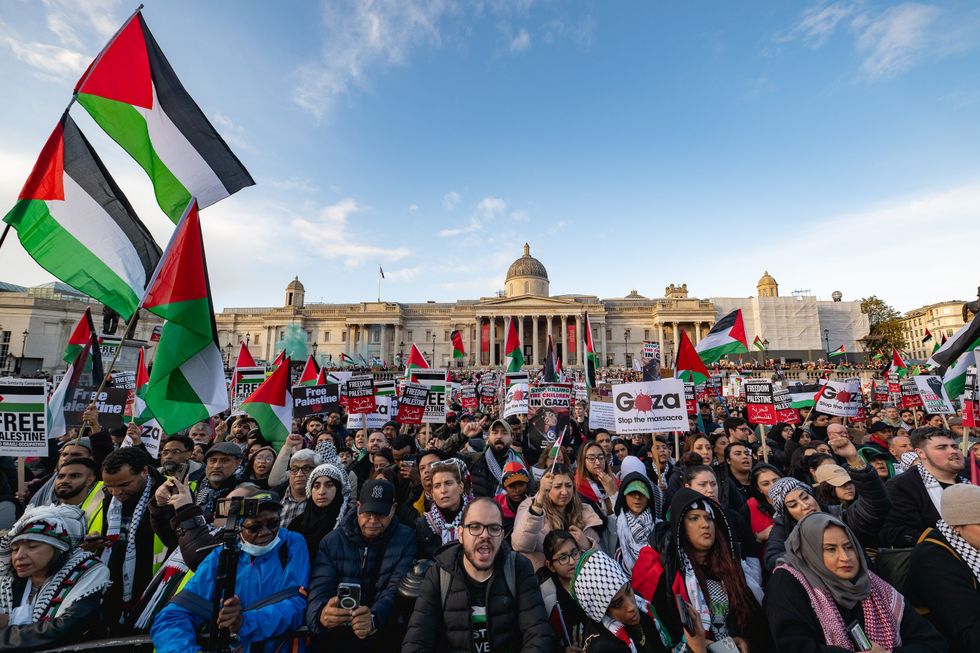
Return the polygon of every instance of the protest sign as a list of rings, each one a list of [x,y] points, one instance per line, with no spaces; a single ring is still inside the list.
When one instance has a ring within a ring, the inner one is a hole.
[[[644,341],[642,351],[640,365],[643,381],[650,381],[659,380],[660,376],[660,347],[659,342],[653,341]]]
[[[340,386],[335,383],[328,383],[323,385],[305,386],[293,386],[291,390],[294,405],[293,412],[294,417],[304,419],[311,416],[325,416],[331,413],[340,411],[339,402]]]
[[[100,424],[106,431],[124,426],[123,418],[126,404],[129,397],[129,391],[116,388],[104,388],[100,394],[96,395],[97,387],[87,386],[77,386],[71,398],[66,400],[64,408],[66,425],[70,428],[75,427],[80,427],[82,423],[82,414],[88,405],[94,401],[98,410]]]
[[[884,404],[890,400],[890,392],[888,382],[883,380],[875,381],[873,387],[873,400],[878,403]]]
[[[374,381],[373,376],[369,375],[360,375],[358,376],[352,376],[346,383],[347,408],[349,414],[369,414],[375,412],[376,405]]]
[[[980,405],[978,405],[978,399],[980,399],[980,390],[977,385],[977,368],[972,366],[967,369],[964,394],[962,399],[963,415],[963,426],[973,428],[977,426],[977,418],[980,417]]]
[[[136,371],[123,371],[121,372],[116,372],[111,375],[111,383],[112,387],[128,390],[136,390]]]
[[[843,381],[827,380],[823,390],[820,395],[813,410],[824,414],[848,417],[854,417],[858,415],[860,409],[863,404],[859,379],[848,379]]]
[[[339,371],[338,370],[327,372],[326,379],[329,383],[336,383],[339,385],[345,384],[353,375],[353,373],[349,371]]]
[[[574,383],[573,387],[574,391],[574,399],[577,401],[588,401],[588,393],[587,388],[585,382],[579,381]]]
[[[613,385],[614,409],[617,434],[681,431],[688,431],[687,413],[683,382],[677,378],[657,381]]]
[[[684,385],[686,410],[688,415],[696,415],[698,412],[695,384],[690,382],[685,382]]]
[[[163,326],[161,325],[154,325],[150,338],[150,342],[159,342],[160,338],[161,338]]]
[[[493,406],[496,402],[497,389],[495,385],[490,385],[482,383],[480,385],[480,404],[484,406]]]
[[[776,423],[781,422],[789,424],[799,424],[801,420],[798,410],[792,408],[792,396],[788,389],[782,388],[778,388],[773,390],[773,395]]]
[[[908,379],[901,382],[901,404],[902,408],[910,408],[923,407],[923,402],[917,385],[913,379]]]
[[[504,409],[502,413],[502,417],[506,418],[514,415],[527,414],[528,410],[528,383],[516,383],[507,387],[504,404]]]
[[[412,424],[417,425],[422,424],[422,422],[428,402],[429,389],[425,385],[418,383],[408,383],[403,387],[398,402],[398,412],[396,417],[398,422],[404,424]]]
[[[232,407],[233,413],[242,414],[240,408],[240,404],[254,392],[265,379],[265,368],[261,366],[245,367],[237,368],[237,374],[235,386],[232,389]]]
[[[945,388],[941,378],[935,375],[918,375],[913,378],[926,413],[933,414],[954,414],[955,410],[949,398],[947,397]]]
[[[0,455],[16,457],[37,456],[47,456],[48,446],[45,430],[45,413],[46,383],[44,379],[6,379],[0,382]]]
[[[758,424],[771,425],[776,423],[776,418],[772,383],[768,380],[748,379],[745,384],[747,420],[752,424]]]
[[[422,384],[429,390],[423,423],[434,424],[443,424],[446,420],[448,389],[445,369],[417,369],[412,372],[415,382]]]
[[[601,428],[606,430],[611,433],[615,433],[615,421],[614,408],[612,402],[592,400],[589,405],[589,428],[593,430]]]
[[[106,364],[113,358],[122,341],[122,337],[120,336],[102,334],[99,338],[99,346],[101,355]]]
[[[888,392],[894,394],[898,394],[901,392],[901,388],[899,376],[897,372],[891,372],[887,374]]]
[[[375,395],[375,406],[373,412],[365,414],[358,414],[352,413],[348,415],[348,421],[347,425],[348,429],[355,429],[366,428],[370,430],[378,430],[382,428],[384,424],[394,419],[398,407],[398,403],[395,397],[390,395]]]
[[[479,398],[477,394],[477,387],[473,384],[464,384],[460,386],[460,404],[463,410],[471,411],[476,410],[479,406]]]
[[[545,383],[530,386],[528,393],[528,408],[527,435],[532,445],[541,448],[549,446],[560,436],[566,432],[569,427],[572,396],[572,389],[571,384]]]

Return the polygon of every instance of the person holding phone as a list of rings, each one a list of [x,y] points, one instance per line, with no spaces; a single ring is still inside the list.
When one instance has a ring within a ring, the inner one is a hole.
[[[767,586],[765,608],[777,650],[811,653],[845,650],[878,653],[947,652],[947,643],[931,624],[918,614],[912,605],[894,588],[869,570],[858,539],[844,522],[826,513],[814,512],[803,518],[787,538],[785,551]],[[870,648],[860,645],[862,632],[870,643]]]

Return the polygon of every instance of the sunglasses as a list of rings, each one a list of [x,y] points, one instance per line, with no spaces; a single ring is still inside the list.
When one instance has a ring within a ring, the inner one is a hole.
[[[272,520],[261,521],[257,521],[247,525],[243,524],[242,529],[246,532],[253,535],[260,533],[264,528],[274,533],[280,528],[281,521],[278,519],[270,519]]]

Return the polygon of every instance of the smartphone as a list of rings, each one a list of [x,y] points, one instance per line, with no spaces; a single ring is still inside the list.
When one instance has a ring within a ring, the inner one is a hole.
[[[693,634],[695,631],[694,623],[688,610],[689,604],[679,595],[675,595],[676,603],[683,629],[687,632]]]
[[[871,651],[872,645],[859,622],[855,620],[848,625],[848,630],[852,639],[857,647],[857,651]]]
[[[355,583],[339,583],[337,591],[338,603],[340,607],[346,610],[354,610],[358,608],[360,603],[361,588],[359,584]]]

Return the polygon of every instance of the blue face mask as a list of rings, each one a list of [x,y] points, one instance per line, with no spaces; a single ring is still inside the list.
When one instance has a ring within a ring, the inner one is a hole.
[[[241,539],[241,548],[243,552],[254,557],[259,557],[271,551],[281,541],[278,533],[275,538],[267,544],[262,546],[251,544]]]

